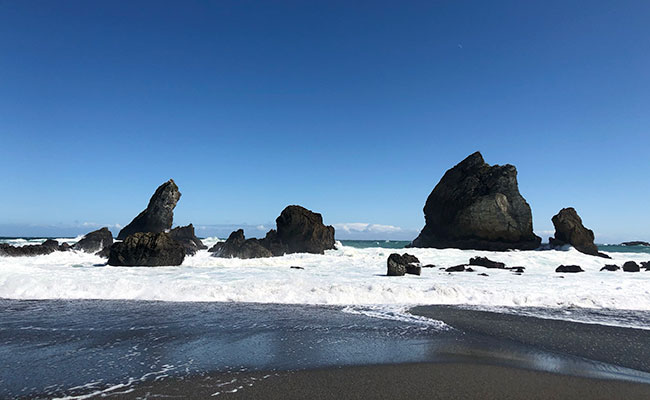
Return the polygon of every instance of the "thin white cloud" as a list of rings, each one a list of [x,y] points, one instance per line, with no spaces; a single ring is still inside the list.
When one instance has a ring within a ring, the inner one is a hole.
[[[404,231],[401,227],[390,225],[374,224],[368,223],[354,222],[349,223],[341,223],[333,224],[336,230],[340,230],[349,233],[392,233]]]

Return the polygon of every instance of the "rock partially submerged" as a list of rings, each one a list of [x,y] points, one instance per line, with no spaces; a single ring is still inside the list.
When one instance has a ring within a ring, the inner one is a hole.
[[[446,272],[464,272],[466,269],[466,265],[464,264],[460,264],[462,265],[458,265],[446,268],[445,271]]]
[[[148,232],[159,233],[170,229],[173,222],[173,211],[181,196],[178,188],[174,181],[172,179],[159,186],[151,198],[146,209],[136,216],[133,221],[123,228],[119,233],[117,239],[122,240],[131,235],[138,232]]]
[[[33,245],[15,246],[5,243],[0,243],[0,256],[13,257],[20,257],[31,256],[46,255],[58,251],[67,251],[70,247],[67,243],[59,244],[57,240],[49,239],[41,244]]]
[[[71,247],[75,250],[82,251],[90,253],[95,253],[100,251],[105,248],[110,247],[113,243],[113,237],[111,232],[106,226],[100,229],[87,234],[80,240]]]
[[[476,152],[446,172],[427,199],[424,209],[426,224],[418,237],[411,243],[411,247],[455,248],[500,251],[512,249],[536,249],[542,240],[533,233],[532,215],[530,207],[518,191],[517,170],[513,165],[487,165],[480,153]]]
[[[192,223],[188,225],[183,227],[176,227],[169,232],[169,237],[181,243],[185,249],[186,255],[190,256],[195,254],[199,250],[208,249],[195,234],[195,230]]]
[[[480,266],[487,268],[501,269],[505,269],[505,263],[493,261],[487,258],[488,257],[484,257],[476,256],[478,257],[471,258],[469,261],[469,265]]]
[[[264,258],[273,256],[273,254],[267,249],[261,245],[257,239],[246,239],[243,230],[239,228],[239,230],[232,232],[229,237],[212,255],[216,257],[227,258],[239,258],[243,259],[258,258]]]
[[[573,246],[576,250],[589,255],[598,256],[606,258],[611,258],[605,254],[599,252],[597,247],[594,242],[594,234],[592,230],[586,228],[583,224],[581,219],[574,208],[564,208],[556,215],[552,219],[555,229],[555,238],[549,238],[549,244],[553,247],[560,247],[566,244]]]
[[[111,247],[108,261],[108,265],[115,266],[174,266],[179,265],[183,262],[185,255],[185,250],[182,244],[170,238],[167,233],[139,232],[129,236],[121,242],[114,243]]]
[[[555,272],[560,273],[573,273],[584,272],[584,271],[580,266],[576,265],[560,265],[560,266],[556,268]]]
[[[602,271],[608,271],[613,272],[617,271],[621,269],[619,266],[611,264],[608,264],[606,265],[599,270]]]
[[[321,214],[313,212],[301,206],[292,205],[285,208],[276,220],[277,228],[269,231],[264,239],[245,239],[243,230],[234,231],[226,242],[220,242],[216,244],[209,250],[215,257],[236,258],[255,258],[277,256],[294,253],[301,253],[324,254],[324,250],[335,249],[334,228],[323,224]]]
[[[632,261],[628,261],[623,264],[623,271],[626,272],[638,272],[640,271],[640,267],[639,266],[636,262]]]
[[[410,254],[406,253],[400,255],[397,253],[393,253],[388,257],[387,264],[387,276],[401,276],[408,274],[421,275],[421,269],[420,262],[418,258]]]

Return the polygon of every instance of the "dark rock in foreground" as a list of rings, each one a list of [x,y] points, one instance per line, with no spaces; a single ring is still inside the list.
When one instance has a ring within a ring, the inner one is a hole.
[[[388,258],[387,263],[387,276],[402,276],[408,273],[408,274],[421,275],[421,269],[420,262],[418,258],[410,254],[406,253],[402,255],[396,253],[392,253]]]
[[[477,256],[478,257],[474,257],[469,260],[469,265],[480,266],[487,268],[504,269],[505,267],[505,263],[493,261],[488,259],[487,257],[483,257]]]
[[[609,271],[614,272],[620,270],[620,267],[616,265],[610,264],[608,264],[601,268],[600,271]]]
[[[227,240],[221,243],[221,245],[212,255],[216,257],[227,258],[238,258],[245,259],[270,257],[274,255],[267,249],[261,245],[257,239],[245,239],[244,232],[241,228],[239,230],[232,232]]]
[[[560,273],[573,273],[584,272],[584,271],[580,266],[574,265],[562,265],[558,267],[557,267],[555,271],[555,272]]]
[[[576,250],[589,255],[598,256],[606,258],[610,257],[598,251],[598,247],[594,243],[594,234],[592,230],[586,228],[583,224],[581,219],[574,208],[564,208],[556,215],[552,219],[555,229],[555,238],[549,238],[549,244],[553,247],[560,247],[566,244],[573,246]]]
[[[646,271],[650,271],[650,261],[646,261],[648,262],[641,262],[641,267],[646,269]]]
[[[449,267],[444,270],[447,272],[462,272],[466,270],[466,265],[459,265],[455,266]]]
[[[169,232],[169,237],[181,243],[185,249],[187,255],[194,255],[199,250],[208,249],[195,234],[195,230],[192,223],[188,225],[183,227],[176,227]]]
[[[627,242],[624,242],[619,245],[623,246],[650,246],[650,244],[649,242],[641,241],[631,241]]]
[[[138,232],[127,237],[124,241],[115,243],[111,246],[108,265],[115,266],[174,266],[179,265],[183,262],[185,255],[185,250],[182,244],[170,238],[167,233]]]
[[[119,232],[117,239],[122,240],[128,236],[138,232],[149,232],[158,233],[163,232],[171,228],[173,221],[173,211],[181,195],[177,186],[171,178],[169,181],[159,186],[151,198],[147,208],[143,211],[130,223]]]
[[[87,234],[80,240],[71,247],[75,250],[82,251],[92,253],[98,252],[107,247],[110,247],[113,243],[113,237],[111,232],[106,226],[100,229]]]
[[[424,209],[426,223],[419,236],[411,243],[411,247],[453,248],[502,251],[512,249],[536,249],[542,240],[533,233],[532,215],[530,207],[518,191],[517,174],[516,168],[511,165],[487,165],[480,153],[476,152],[446,172],[427,199]]]
[[[628,261],[623,264],[623,271],[626,272],[638,272],[640,271],[640,267],[639,266],[636,262],[632,261]]]

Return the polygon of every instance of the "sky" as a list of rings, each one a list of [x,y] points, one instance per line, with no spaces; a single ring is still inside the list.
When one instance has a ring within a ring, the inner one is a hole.
[[[600,243],[650,238],[650,158],[650,1],[359,1],[12,1],[0,2],[0,236],[76,235],[107,225],[116,232],[144,208],[157,186],[173,177],[183,194],[175,210],[175,225],[195,224],[199,236],[224,235],[240,225],[249,237],[263,235],[286,205],[299,204],[323,214],[325,223],[336,226],[338,239],[413,239],[424,224],[423,203],[444,172],[478,149],[489,164],[512,164],[517,166],[520,191],[532,207],[535,231],[545,239],[554,232],[550,218],[565,206],[574,206]]]

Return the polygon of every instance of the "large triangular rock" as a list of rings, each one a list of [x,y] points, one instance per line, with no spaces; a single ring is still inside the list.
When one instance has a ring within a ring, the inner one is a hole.
[[[427,199],[424,209],[426,223],[420,234],[412,243],[411,247],[455,248],[500,251],[512,249],[536,249],[542,240],[533,233],[532,213],[529,205],[519,192],[517,180],[517,170],[512,164],[488,166],[480,153],[476,152],[446,172]]]
[[[131,235],[138,232],[151,232],[156,233],[163,232],[171,228],[173,221],[173,211],[181,196],[178,188],[174,181],[172,179],[159,186],[151,198],[147,208],[143,211],[130,223],[119,232],[117,239],[122,240]]]

